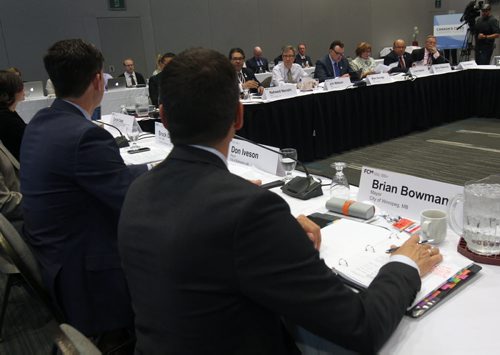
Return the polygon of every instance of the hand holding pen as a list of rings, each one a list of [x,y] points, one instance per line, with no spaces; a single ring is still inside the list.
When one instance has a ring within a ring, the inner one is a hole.
[[[442,261],[442,256],[440,253],[439,249],[427,244],[430,240],[420,243],[420,239],[419,235],[415,234],[399,247],[391,246],[391,248],[397,248],[391,253],[394,255],[403,255],[413,260],[417,265],[419,269],[421,277],[430,272],[438,263]]]

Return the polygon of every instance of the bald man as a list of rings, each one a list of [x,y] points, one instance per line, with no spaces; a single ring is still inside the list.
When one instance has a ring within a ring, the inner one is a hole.
[[[253,50],[253,54],[254,56],[246,61],[246,67],[250,69],[255,73],[268,72],[269,70],[268,61],[265,57],[264,58],[262,53],[263,53],[262,49],[258,46],[256,46]]]
[[[393,63],[398,62],[398,66],[391,69],[389,73],[398,72],[407,72],[412,65],[412,59],[410,54],[406,52],[406,46],[405,41],[401,39],[398,39],[393,42],[393,48],[391,52],[384,58],[384,65],[389,65]]]

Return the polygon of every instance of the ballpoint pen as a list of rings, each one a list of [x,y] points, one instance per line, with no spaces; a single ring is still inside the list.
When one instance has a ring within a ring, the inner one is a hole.
[[[399,245],[398,247],[394,247],[387,250],[386,249],[386,253],[392,253],[400,248]],[[425,240],[418,242],[418,244],[424,244],[429,243],[435,241],[432,239],[429,239]]]

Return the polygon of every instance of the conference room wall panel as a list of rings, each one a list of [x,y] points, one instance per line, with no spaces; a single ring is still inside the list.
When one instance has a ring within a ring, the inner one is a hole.
[[[4,37],[2,22],[0,20],[0,68],[4,68],[8,67],[9,63],[8,61],[7,52],[5,44]]]

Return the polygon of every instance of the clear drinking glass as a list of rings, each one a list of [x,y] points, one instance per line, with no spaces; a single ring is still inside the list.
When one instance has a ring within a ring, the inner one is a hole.
[[[132,126],[127,128],[127,133],[129,140],[132,144],[130,147],[130,150],[135,151],[133,150],[137,150],[140,148],[138,144],[137,143],[138,138],[140,133],[138,128],[136,125],[132,125]]]
[[[149,115],[149,99],[148,97],[144,95],[140,95],[140,96],[135,97],[135,107],[136,113],[138,117],[145,117]]]
[[[292,179],[292,172],[295,168],[297,163],[297,153],[296,149],[292,148],[283,148],[285,149],[281,149],[281,163],[286,174],[284,178],[284,181],[288,181]]]
[[[332,181],[330,187],[330,197],[334,197],[342,199],[348,199],[350,195],[350,187],[347,179],[342,170],[348,165],[344,162],[336,162],[330,165],[337,171],[332,178]]]

